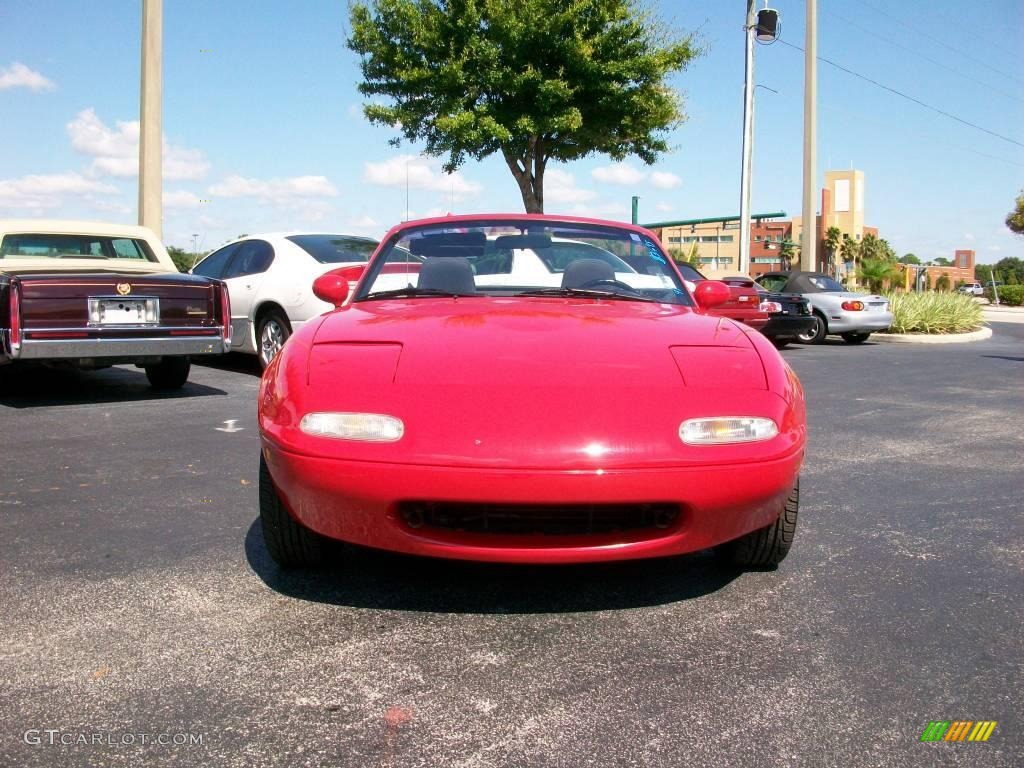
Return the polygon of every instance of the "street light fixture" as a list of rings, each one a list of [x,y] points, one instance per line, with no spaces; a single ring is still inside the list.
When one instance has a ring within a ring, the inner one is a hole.
[[[753,96],[755,87],[753,81],[754,57],[754,45],[755,39],[765,44],[773,42],[777,37],[779,26],[779,12],[767,7],[755,13],[754,0],[747,0],[744,95],[740,217],[740,240],[739,271],[744,274],[750,274],[750,229],[751,223],[750,204],[753,128]]]

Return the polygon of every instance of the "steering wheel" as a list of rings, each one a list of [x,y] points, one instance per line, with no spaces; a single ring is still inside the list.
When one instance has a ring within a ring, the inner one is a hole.
[[[608,286],[623,289],[633,294],[640,295],[640,291],[625,283],[616,279],[600,278],[588,281],[578,286],[578,288],[583,289],[594,288],[600,286]]]

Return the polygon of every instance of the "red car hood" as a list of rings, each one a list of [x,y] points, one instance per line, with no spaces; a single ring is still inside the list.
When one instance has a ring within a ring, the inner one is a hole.
[[[405,436],[395,444],[365,444],[317,438],[321,450],[353,458],[426,464],[552,468],[638,466],[679,463],[690,450],[677,438],[680,421],[695,415],[754,415],[782,409],[783,400],[767,390],[763,366],[745,331],[729,320],[704,316],[686,307],[637,302],[548,299],[459,299],[359,302],[328,316],[317,331],[309,356],[308,385],[291,419],[312,411],[379,412],[399,417],[405,424]]]

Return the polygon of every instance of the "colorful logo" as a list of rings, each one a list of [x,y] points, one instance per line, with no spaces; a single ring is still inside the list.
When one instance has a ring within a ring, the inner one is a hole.
[[[930,721],[919,739],[923,742],[946,741],[964,742],[962,741],[981,742],[987,741],[997,725],[997,721]]]
[[[123,296],[128,294],[132,291],[132,286],[128,283],[118,283],[116,286],[116,290],[118,294]]]

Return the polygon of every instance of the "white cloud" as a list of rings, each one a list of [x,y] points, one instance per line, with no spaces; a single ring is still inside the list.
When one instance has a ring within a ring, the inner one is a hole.
[[[212,185],[209,189],[209,193],[212,198],[238,198],[251,197],[266,202],[283,205],[310,198],[335,197],[339,194],[337,189],[326,177],[309,175],[284,178],[274,178],[265,180],[231,175],[219,183]]]
[[[459,172],[448,174],[441,172],[439,162],[427,158],[401,155],[376,163],[364,163],[363,179],[369,183],[382,186],[397,187],[404,187],[408,181],[409,188],[434,191],[452,195],[457,199],[482,192],[482,185],[468,180]]]
[[[969,232],[965,232],[963,236],[963,237],[966,241],[971,242],[975,241],[976,239],[975,235]]]
[[[611,165],[597,168],[592,170],[592,176],[597,182],[621,185],[633,185],[638,184],[646,178],[647,174],[626,163],[616,163]]]
[[[670,189],[682,185],[682,179],[675,174],[668,172],[656,171],[651,173],[650,182],[653,186],[662,189]]]
[[[188,209],[195,208],[201,205],[201,201],[199,197],[193,193],[183,190],[174,190],[176,191],[165,192],[162,197],[164,207],[171,209]]]
[[[81,198],[96,199],[89,197],[96,194],[115,195],[120,191],[115,187],[97,180],[88,178],[74,172],[62,173],[64,174],[30,175],[15,179],[0,179],[0,210],[24,210],[36,212],[58,208],[64,205],[67,198]]]
[[[648,172],[626,163],[612,163],[614,164],[593,169],[591,174],[595,181],[602,183],[624,186],[635,186],[646,183],[660,189],[672,189],[682,184],[682,179],[677,175],[669,172],[661,171]]]
[[[139,121],[117,121],[115,130],[108,127],[90,107],[82,111],[66,126],[73,148],[80,153],[94,158],[90,169],[92,173],[120,178],[137,177],[140,127]],[[207,175],[210,165],[202,151],[172,144],[164,136],[162,148],[163,178],[170,180],[201,180]]]
[[[9,67],[0,67],[0,90],[4,90],[21,87],[35,91],[52,90],[57,87],[53,82],[40,73],[19,62],[15,62]]]
[[[626,203],[614,202],[596,202],[594,203],[578,203],[570,207],[565,213],[570,215],[627,222],[631,219],[630,205]]]
[[[674,208],[672,204],[665,202],[658,202],[655,207],[660,212],[671,212]]]
[[[556,168],[548,168],[544,174],[544,197],[546,202],[554,202],[577,203],[593,199],[597,195],[593,190],[577,188],[575,177],[569,172]]]

